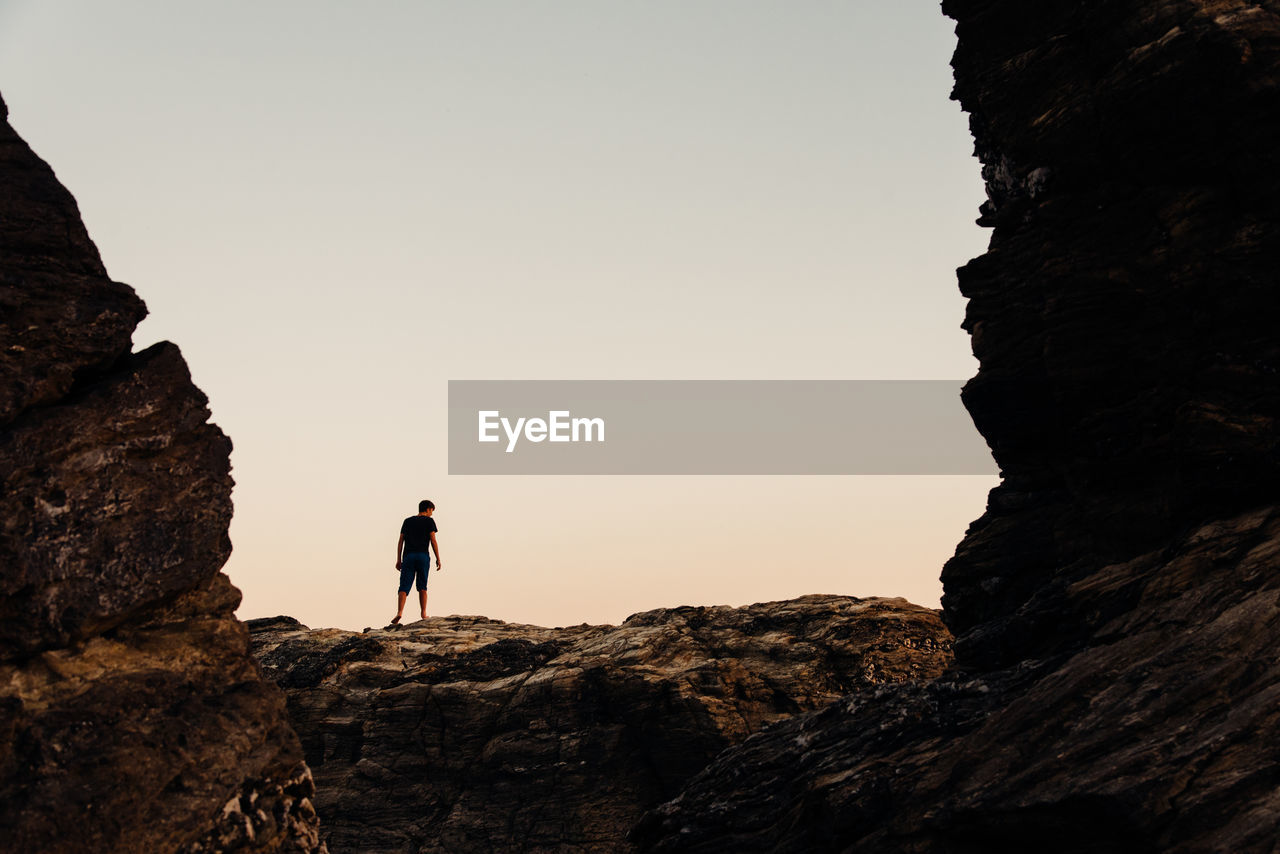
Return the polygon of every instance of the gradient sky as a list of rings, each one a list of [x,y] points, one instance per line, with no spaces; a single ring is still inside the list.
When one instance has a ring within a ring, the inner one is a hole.
[[[134,345],[176,340],[234,446],[234,553],[226,569],[245,595],[241,618],[288,613],[315,627],[384,625],[394,612],[394,549],[400,522],[424,496],[436,502],[445,572],[432,578],[432,610],[552,625],[619,621],[635,611],[681,604],[742,604],[815,592],[901,596],[936,607],[939,569],[982,506],[995,477],[448,477],[445,408],[448,379],[940,379],[974,374],[954,269],[985,249],[987,234],[973,224],[983,193],[964,114],[950,100],[953,28],[932,0],[818,2],[537,0],[341,3],[328,0],[197,3],[0,0],[0,84],[13,125],[71,189],[112,276],[133,286],[151,308]]]

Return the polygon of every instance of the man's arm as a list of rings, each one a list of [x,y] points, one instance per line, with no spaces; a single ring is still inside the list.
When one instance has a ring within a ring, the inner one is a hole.
[[[397,546],[397,554],[395,566],[398,570],[402,568],[402,554],[405,538],[403,532],[401,532]]]
[[[439,571],[442,567],[437,539],[436,536],[436,532],[432,531],[430,535],[430,543],[432,548],[435,552],[436,558],[436,567]]]

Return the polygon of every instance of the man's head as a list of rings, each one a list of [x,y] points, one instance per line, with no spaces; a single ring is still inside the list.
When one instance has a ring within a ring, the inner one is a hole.
[[[419,502],[419,514],[428,513],[435,510],[435,504],[429,500],[423,500]]]

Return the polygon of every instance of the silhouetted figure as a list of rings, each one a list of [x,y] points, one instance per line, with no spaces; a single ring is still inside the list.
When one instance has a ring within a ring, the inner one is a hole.
[[[400,571],[397,614],[391,622],[393,626],[401,621],[408,594],[416,581],[420,601],[421,617],[425,619],[428,597],[427,582],[430,565],[431,550],[435,552],[437,571],[442,570],[436,533],[439,528],[432,517],[435,507],[434,502],[424,500],[419,503],[419,513],[403,520],[397,548],[396,569]]]

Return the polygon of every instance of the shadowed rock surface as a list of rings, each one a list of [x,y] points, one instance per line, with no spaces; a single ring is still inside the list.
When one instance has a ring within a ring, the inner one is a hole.
[[[626,851],[625,835],[643,812],[670,797],[723,749],[792,714],[824,706],[858,686],[933,678],[950,663],[950,636],[935,612],[895,599],[811,596],[741,608],[689,607],[638,613],[619,626],[536,627],[469,617],[433,618],[393,631],[310,630],[287,617],[250,621],[254,653],[289,697],[289,711],[316,777],[317,805],[330,849],[337,852]]]
[[[674,800],[645,816],[633,839],[648,851],[1275,852],[1280,832],[1280,449],[1276,427],[1280,394],[1280,3],[1126,2],[1017,4],[1006,0],[945,0],[943,10],[957,20],[956,96],[969,113],[989,197],[979,222],[994,228],[988,252],[958,271],[979,371],[965,389],[964,400],[1002,468],[1003,481],[944,569],[944,618],[956,634],[956,670],[932,683],[862,689],[826,710],[785,721],[721,756]]]
[[[5,121],[0,128],[0,468],[0,846],[6,852],[318,851],[319,846],[310,779],[278,689],[265,680],[248,653],[247,630],[232,616],[241,596],[219,570],[230,553],[230,441],[208,421],[207,400],[191,381],[178,349],[168,342],[130,354],[132,332],[146,310],[131,288],[109,279],[72,198]]]

